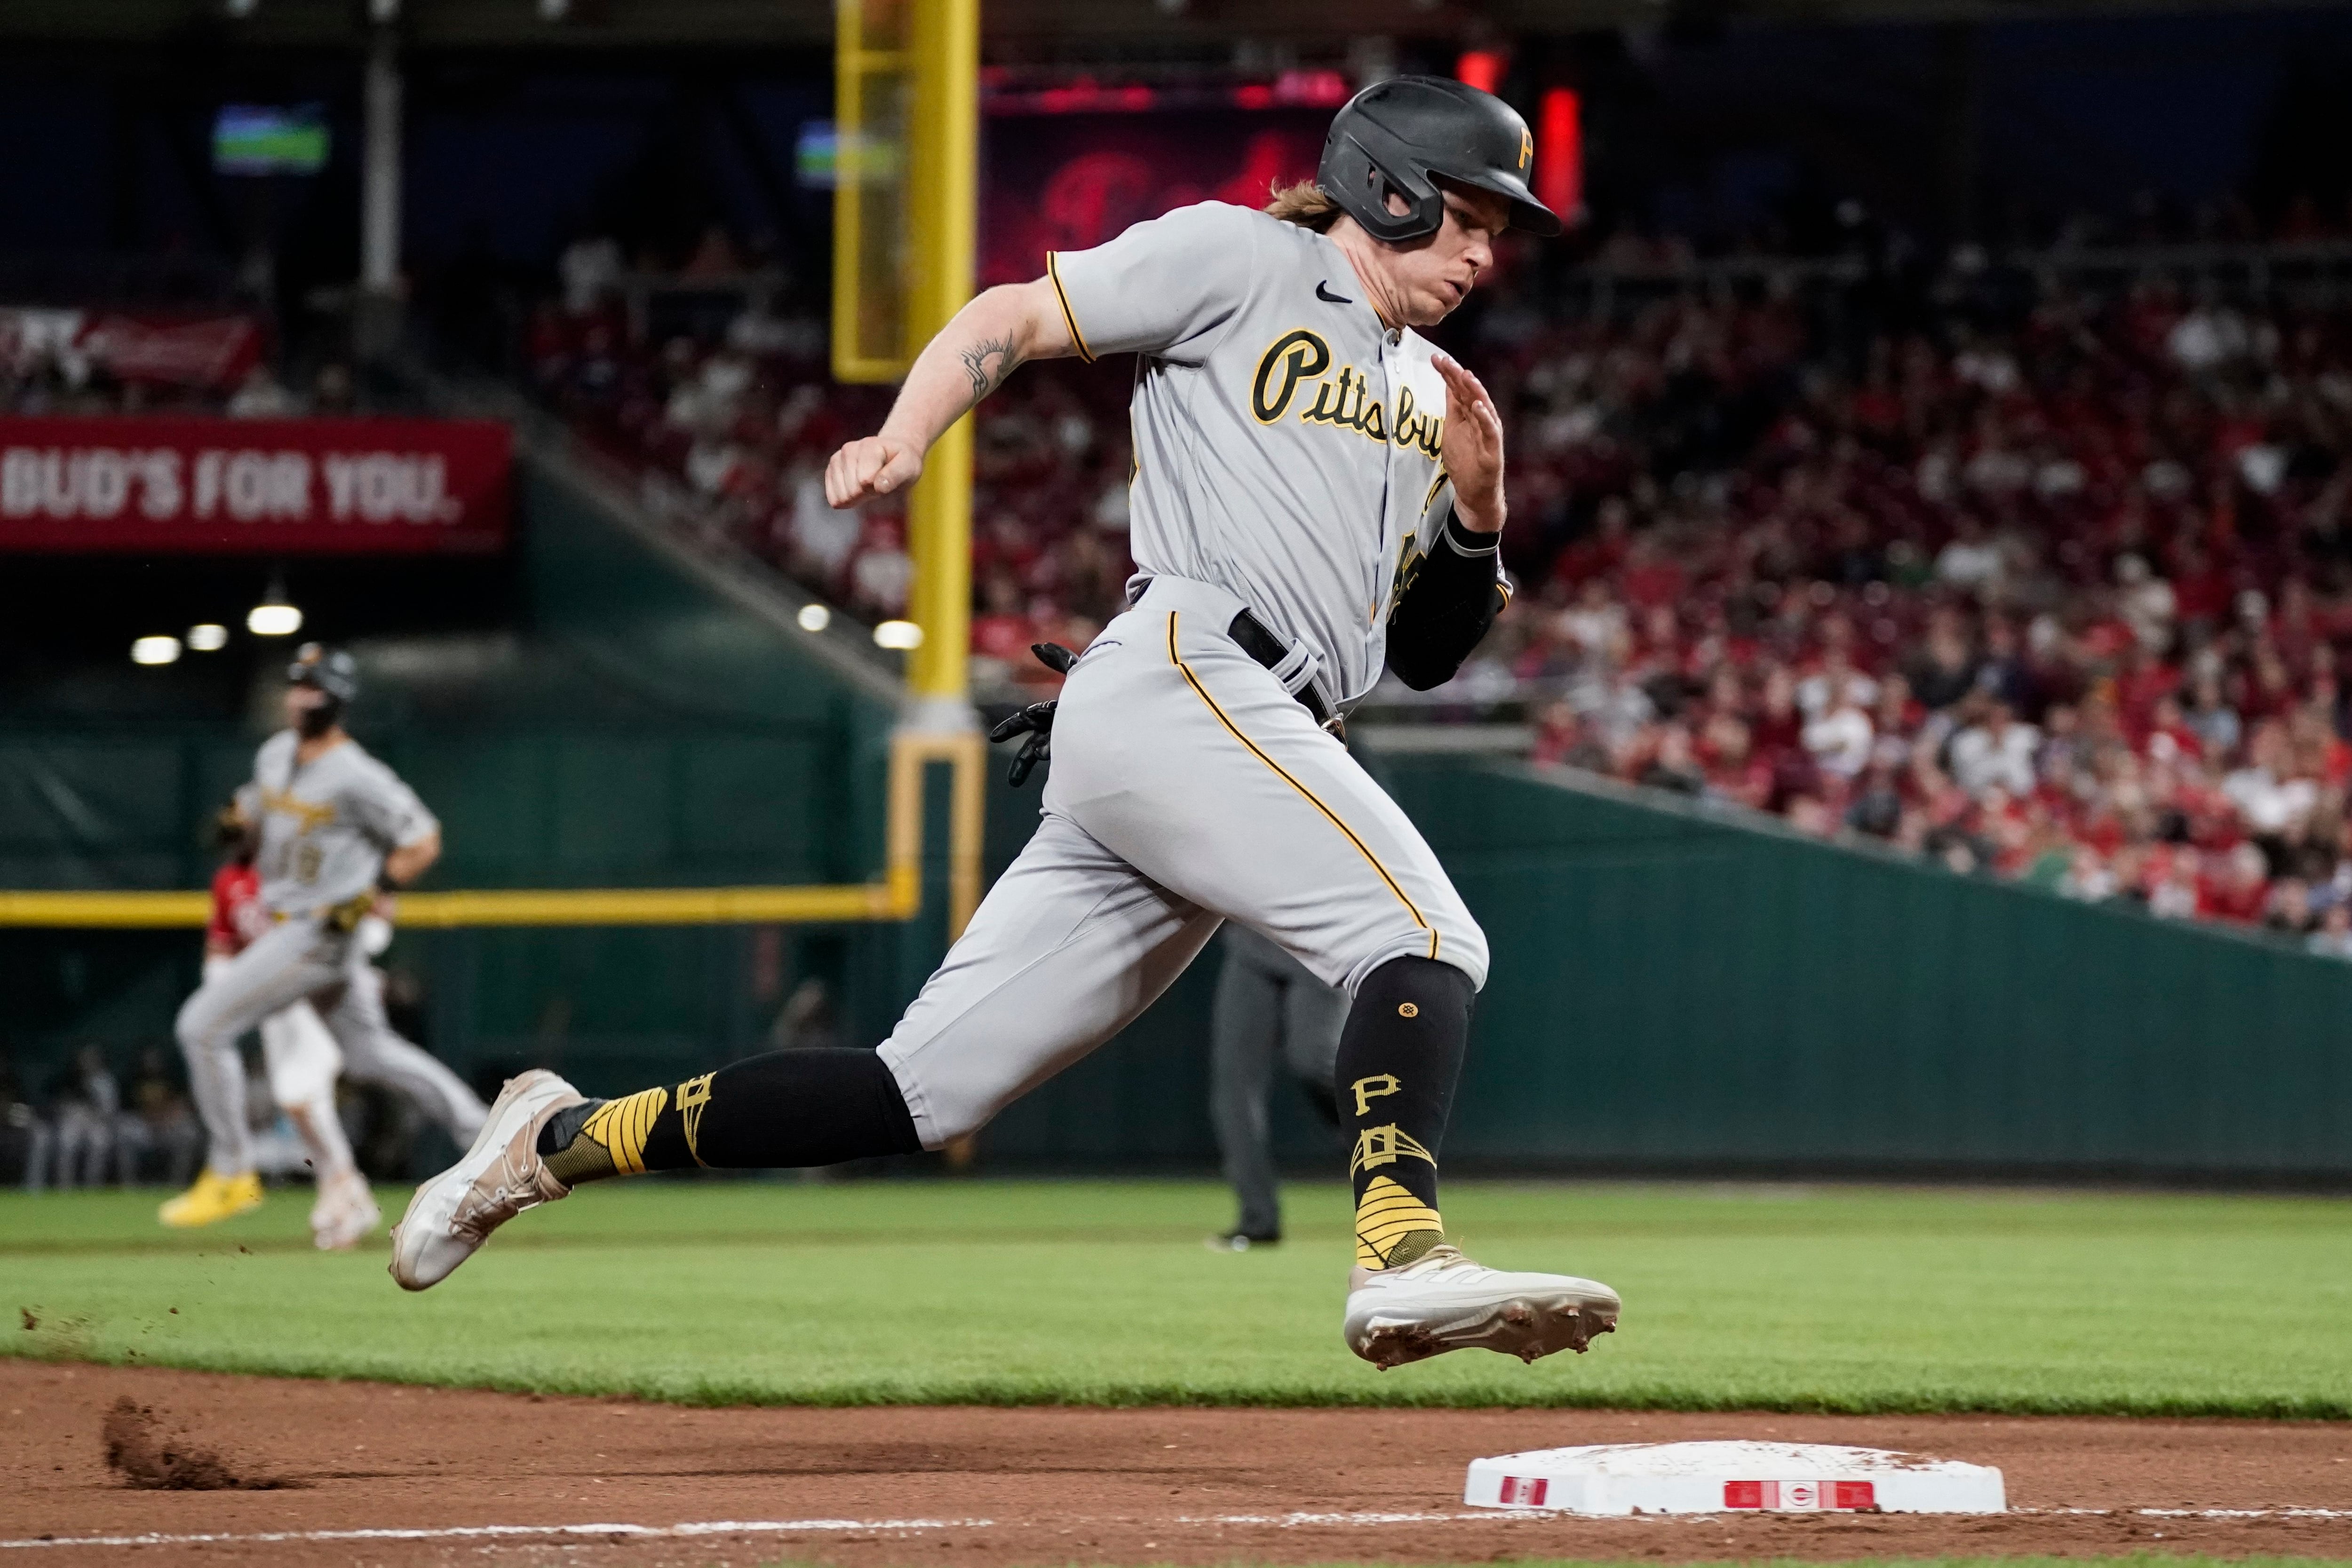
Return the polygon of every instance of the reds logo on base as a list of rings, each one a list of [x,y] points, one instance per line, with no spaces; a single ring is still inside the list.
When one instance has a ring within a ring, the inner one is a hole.
[[[1747,1481],[1724,1482],[1724,1506],[1727,1510],[1787,1511],[1870,1511],[1876,1507],[1874,1483],[1864,1481]]]

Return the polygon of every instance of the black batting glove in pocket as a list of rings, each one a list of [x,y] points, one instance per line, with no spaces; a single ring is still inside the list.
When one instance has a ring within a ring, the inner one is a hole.
[[[1058,702],[1051,700],[1027,705],[992,727],[988,736],[991,743],[1002,743],[1024,735],[1028,737],[1008,768],[1008,784],[1022,787],[1040,762],[1050,761],[1051,734]],[[1034,655],[1057,674],[1066,675],[1079,655],[1057,643],[1042,643],[1031,645]]]

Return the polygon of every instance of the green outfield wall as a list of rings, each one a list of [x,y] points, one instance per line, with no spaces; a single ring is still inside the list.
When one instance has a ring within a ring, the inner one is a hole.
[[[1381,770],[1439,850],[1488,935],[1495,960],[1448,1155],[1561,1166],[2343,1177],[2352,1175],[2352,967],[2283,942],[2074,903],[2028,887],[1954,874],[1906,857],[1816,842],[1759,820],[1526,766],[1412,762]]]
[[[2352,966],[2269,937],[2070,902],[2032,888],[1954,873],[1903,855],[1808,840],[1753,813],[1708,808],[1557,769],[1458,758],[1372,757],[1370,764],[1426,831],[1488,936],[1493,961],[1444,1155],[1454,1167],[1575,1172],[2352,1182]],[[1117,1159],[1122,1135],[1148,1139],[1154,1111],[1203,1134],[1205,975],[1188,982],[1122,1040],[1007,1113],[991,1138],[998,1158],[1045,1161]],[[1276,1121],[1286,1159],[1307,1169],[1344,1157],[1338,1140],[1279,1090]]]

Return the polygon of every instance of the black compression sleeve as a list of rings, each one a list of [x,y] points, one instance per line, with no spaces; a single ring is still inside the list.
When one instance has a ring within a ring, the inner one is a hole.
[[[1444,527],[1411,570],[1389,618],[1387,658],[1390,668],[1412,690],[1430,690],[1450,679],[1491,627],[1507,597],[1498,572],[1498,537],[1483,549],[1462,542],[1483,538],[1465,531],[1449,510]]]
[[[557,1113],[540,1132],[538,1148],[555,1177],[568,1184],[649,1171],[695,1168],[770,1168],[826,1166],[854,1159],[919,1152],[922,1145],[895,1076],[873,1050],[811,1048],[770,1052],[670,1086],[657,1086],[621,1099],[588,1101]]]
[[[895,1076],[875,1051],[851,1048],[808,1048],[771,1052],[737,1062],[710,1075],[701,1115],[696,1117],[686,1085],[677,1098],[687,1106],[684,1143],[692,1162],[717,1168],[769,1168],[825,1166],[853,1159],[919,1152],[921,1143]]]

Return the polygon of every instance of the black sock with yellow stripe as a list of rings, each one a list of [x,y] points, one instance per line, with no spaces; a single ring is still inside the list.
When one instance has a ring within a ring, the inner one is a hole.
[[[1358,989],[1339,1041],[1335,1085],[1342,1124],[1355,1137],[1349,1169],[1356,1206],[1357,1263],[1370,1270],[1405,1266],[1426,1254],[1444,1235],[1437,1207],[1437,1155],[1465,1051],[1475,990],[1464,971],[1440,961],[1407,956],[1375,968]]]
[[[852,1159],[919,1152],[921,1143],[895,1077],[878,1055],[870,1050],[823,1048],[772,1052],[667,1087],[656,1087],[618,1099],[589,1102],[557,1113],[541,1130],[536,1147],[552,1175],[568,1186],[616,1176],[686,1168],[777,1168],[831,1165]]]

